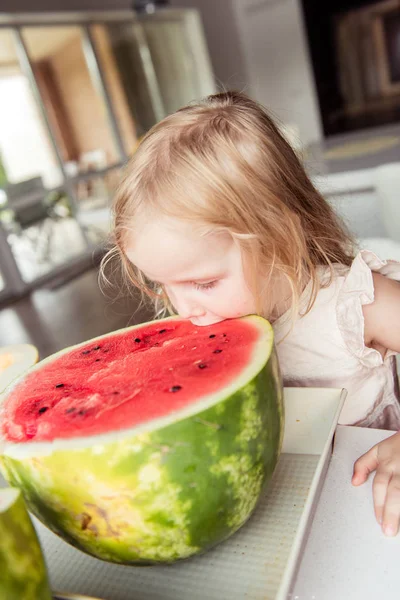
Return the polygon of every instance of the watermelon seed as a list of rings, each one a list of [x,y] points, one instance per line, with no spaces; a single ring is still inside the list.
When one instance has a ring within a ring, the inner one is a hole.
[[[97,358],[96,360],[95,358],[95,362],[98,362],[102,359]]]
[[[217,349],[213,351],[213,353],[218,354],[222,352],[222,350],[221,349]]]
[[[106,353],[109,352],[109,349],[107,348],[102,350],[104,351],[102,352]]]
[[[102,347],[99,345],[95,347],[94,346],[93,350],[98,350]]]
[[[175,385],[171,387],[169,391],[173,393],[180,391],[182,388],[183,387],[179,385]]]
[[[64,384],[62,383],[58,383],[60,384],[56,384],[55,388],[56,386],[56,388],[60,388],[64,387]]]
[[[139,338],[135,338],[134,342],[135,340],[135,343],[140,343],[141,341],[141,339]]]
[[[86,410],[82,409],[80,410],[79,410],[78,414],[80,415],[84,415],[88,412]]]
[[[211,339],[215,338],[217,336],[214,334],[212,334],[208,337]]]
[[[75,411],[76,409],[73,407],[66,409],[65,412],[67,414],[69,414]]]
[[[115,395],[117,395],[121,392],[117,391],[113,391],[114,396]]]
[[[198,366],[199,369],[203,369],[207,368],[207,365],[203,363],[200,363]]]
[[[40,408],[38,412],[40,413],[38,414],[42,414],[45,413],[48,409],[48,407],[43,407],[41,408]]]
[[[89,353],[92,351],[88,349],[88,350],[83,351],[82,354],[85,355],[89,354]]]
[[[162,334],[166,332],[166,329],[163,329],[159,331],[159,334]]]
[[[226,334],[224,332],[223,337],[226,337]]]

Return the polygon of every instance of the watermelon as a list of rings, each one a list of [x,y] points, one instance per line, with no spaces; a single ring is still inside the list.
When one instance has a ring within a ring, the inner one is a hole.
[[[20,490],[14,488],[0,489],[0,600],[51,600],[51,594],[45,565],[36,533],[26,509]]]
[[[4,394],[1,406],[1,469],[11,484],[21,487],[31,511],[51,529],[79,549],[104,560],[128,564],[170,563],[205,551],[234,533],[250,516],[277,463],[283,435],[283,396],[271,325],[261,317],[252,316],[241,319],[225,321],[209,327],[197,327],[179,318],[169,318],[125,329],[60,352],[36,365]]]

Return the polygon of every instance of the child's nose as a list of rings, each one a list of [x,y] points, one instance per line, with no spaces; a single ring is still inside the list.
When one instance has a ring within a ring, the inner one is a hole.
[[[189,310],[180,311],[180,316],[185,319],[190,319],[197,318],[201,317],[205,315],[205,311],[203,309],[197,308],[193,308],[195,309]]]
[[[201,307],[192,305],[189,303],[182,303],[178,308],[179,315],[183,318],[186,319],[190,319],[204,316],[205,314],[205,310]]]
[[[193,318],[200,317],[204,316],[206,311],[204,309],[200,308],[196,308],[191,311],[191,314],[189,318]]]

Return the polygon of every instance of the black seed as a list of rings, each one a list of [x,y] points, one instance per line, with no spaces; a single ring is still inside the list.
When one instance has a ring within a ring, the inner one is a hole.
[[[207,365],[203,363],[200,363],[198,366],[199,369],[203,369],[207,368]]]
[[[93,350],[98,350],[102,347],[99,345],[95,347],[94,346]]]
[[[88,412],[86,410],[82,409],[80,410],[79,410],[78,414],[80,415],[84,415]]]
[[[226,334],[224,332],[223,337],[226,337]]]
[[[217,349],[213,351],[213,353],[218,354],[222,352],[222,350],[221,349]]]
[[[162,334],[166,332],[166,329],[163,329],[159,331],[159,334]]]
[[[208,337],[211,339],[216,337],[216,335],[214,334],[212,334]]]
[[[115,395],[117,395],[121,392],[117,391],[113,391],[114,396]]]
[[[70,408],[66,409],[65,412],[67,414],[69,414],[75,411],[77,409],[73,407]]]
[[[92,351],[88,349],[88,350],[83,351],[82,354],[85,355],[89,354],[89,353]]]
[[[135,340],[133,340],[137,343],[140,343],[141,341],[141,339],[139,338],[135,338]]]
[[[41,408],[40,408],[38,412],[40,413],[38,414],[42,414],[45,413],[48,409],[48,407],[43,407]]]
[[[175,385],[171,387],[169,391],[174,393],[180,391],[182,388],[183,387],[179,385]]]
[[[98,358],[99,359],[95,359],[95,362],[98,362],[102,360]]]
[[[58,383],[60,384],[56,384],[55,388],[56,386],[56,388],[60,388],[64,387],[64,384],[62,383]]]

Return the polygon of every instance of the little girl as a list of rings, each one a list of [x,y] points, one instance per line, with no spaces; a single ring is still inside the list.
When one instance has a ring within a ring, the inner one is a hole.
[[[229,92],[212,96],[201,102],[182,109],[157,124],[144,138],[129,164],[114,203],[116,247],[130,280],[140,289],[199,326],[253,313],[261,314],[272,322],[285,385],[299,386],[346,387],[349,393],[339,423],[400,430],[400,408],[394,356],[400,349],[400,283],[400,263],[381,261],[368,250],[354,255],[352,239],[341,222],[310,181],[300,161],[261,106],[242,94]],[[373,448],[356,462],[352,481],[354,485],[362,484],[375,469],[374,500],[376,518],[388,536],[398,532],[400,513],[400,434],[396,434]]]

